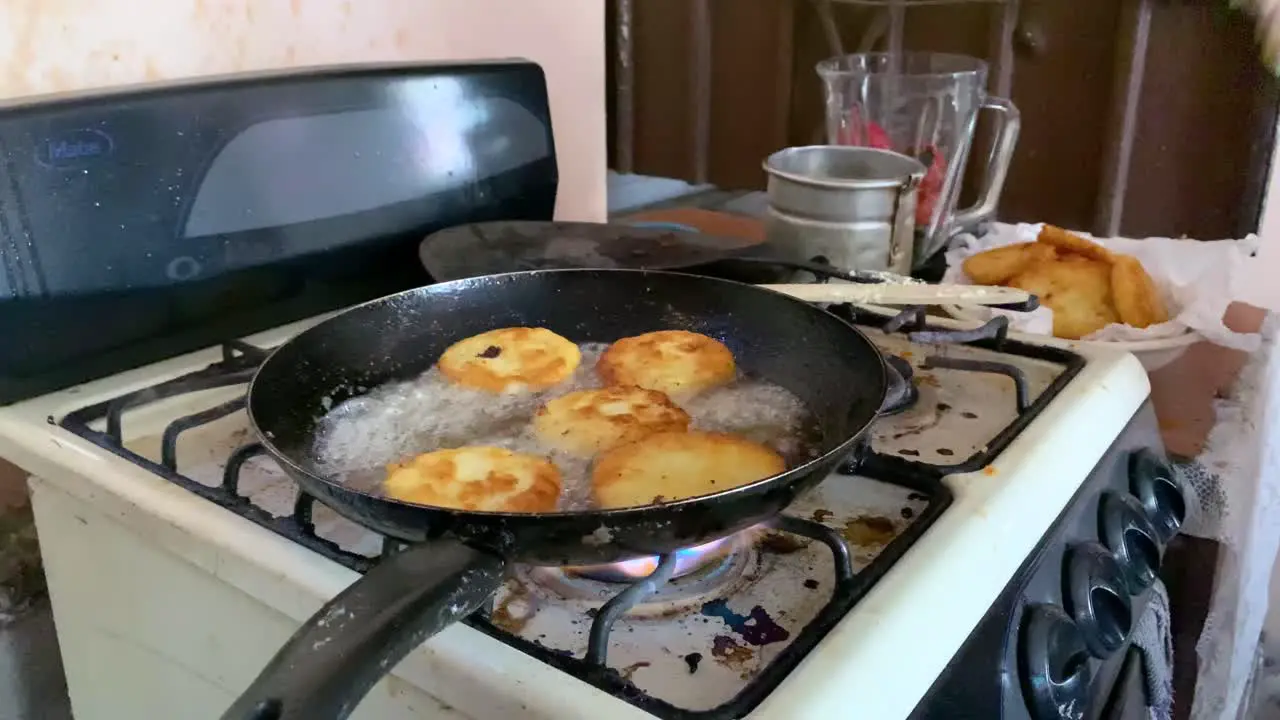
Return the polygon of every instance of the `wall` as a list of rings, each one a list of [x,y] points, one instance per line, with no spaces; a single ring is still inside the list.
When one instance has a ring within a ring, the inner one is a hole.
[[[561,176],[556,216],[567,219],[601,220],[606,214],[604,0],[0,0],[0,98],[246,70],[340,63],[523,56],[539,62],[547,73]]]
[[[563,219],[604,220],[606,213],[604,0],[170,0],[0,0],[0,98],[258,69],[342,63],[522,56],[542,64],[548,79],[561,178],[556,215]],[[21,471],[0,460],[0,508],[20,501],[23,494]]]
[[[1275,281],[1275,268],[1280,266],[1280,152],[1273,152],[1271,160],[1271,166],[1258,231],[1261,240],[1259,253],[1252,272],[1245,283],[1244,299],[1254,305],[1275,310],[1280,308],[1280,284]],[[1277,137],[1280,138],[1280,125],[1277,126]]]

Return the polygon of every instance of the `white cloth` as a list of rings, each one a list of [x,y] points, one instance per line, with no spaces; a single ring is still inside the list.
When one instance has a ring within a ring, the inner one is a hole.
[[[1280,354],[1275,347],[1279,322],[1273,313],[1264,324],[1262,349],[1251,357],[1228,397],[1216,403],[1217,421],[1199,461],[1218,482],[1194,482],[1203,509],[1186,527],[1188,534],[1220,541],[1225,546],[1216,573],[1209,612],[1197,648],[1200,666],[1192,712],[1193,720],[1229,720],[1238,717],[1255,665],[1255,659],[1269,601],[1269,585],[1280,542],[1280,446]]]
[[[1157,580],[1153,587],[1149,603],[1132,636],[1133,645],[1142,651],[1144,658],[1144,665],[1149,714],[1152,720],[1171,720],[1173,704],[1173,647],[1168,594],[1162,582]]]

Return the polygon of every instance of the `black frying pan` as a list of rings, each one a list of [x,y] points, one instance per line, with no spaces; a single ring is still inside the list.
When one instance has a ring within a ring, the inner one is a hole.
[[[801,262],[785,257],[777,248],[765,242],[702,233],[694,228],[670,223],[607,223],[523,221],[495,221],[454,226],[429,235],[419,244],[419,259],[430,276],[438,282],[488,275],[543,269],[638,269],[680,271],[756,284],[784,283],[798,270],[812,271],[823,277],[838,276],[857,280],[858,276],[848,276],[822,262]],[[879,282],[878,278],[865,278],[866,282]]]
[[[883,404],[887,384],[883,356],[861,332],[829,312],[781,294],[735,282],[681,274],[627,270],[554,270],[481,277],[424,287],[357,306],[306,331],[276,350],[259,369],[249,389],[248,414],[265,447],[303,490],[357,523],[412,545],[383,561],[323,608],[295,634],[232,707],[224,718],[345,718],[376,681],[423,640],[478,608],[501,584],[508,562],[555,566],[600,564],[673,552],[723,537],[774,518],[803,492],[825,479],[850,453]],[[724,341],[742,370],[785,387],[803,400],[823,431],[817,458],[777,476],[711,496],[646,507],[593,512],[518,514],[468,512],[400,503],[330,481],[316,471],[311,452],[319,416],[361,388],[413,377],[428,369],[447,346],[463,337],[507,326],[543,326],[577,342],[604,342],[659,329],[687,329]]]

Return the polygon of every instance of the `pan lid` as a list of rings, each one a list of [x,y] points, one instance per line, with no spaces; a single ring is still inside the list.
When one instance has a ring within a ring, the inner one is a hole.
[[[758,245],[754,240],[715,236],[663,226],[643,226],[605,223],[504,221],[461,225],[430,234],[422,242],[418,251],[424,267],[435,280],[442,282],[484,275],[540,269],[569,268],[626,269],[682,269],[715,262],[746,252]]]

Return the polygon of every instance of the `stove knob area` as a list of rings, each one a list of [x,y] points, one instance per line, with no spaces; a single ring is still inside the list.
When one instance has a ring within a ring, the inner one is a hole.
[[[1161,566],[1163,549],[1156,530],[1148,518],[1141,504],[1133,496],[1109,492],[1104,494],[1100,502],[1099,515],[1100,535],[1104,543],[1116,558],[1125,578],[1129,595],[1139,595],[1154,583]]]
[[[1023,691],[1031,717],[1035,720],[1082,719],[1089,701],[1092,673],[1088,649],[1081,630],[1063,610],[1051,605],[1035,605],[1027,608],[1020,636],[1019,657]]]
[[[1129,471],[1131,492],[1137,497],[1150,521],[1155,528],[1161,542],[1168,542],[1179,530],[1186,519],[1187,503],[1182,486],[1171,465],[1152,449],[1141,449],[1131,454]]]
[[[1073,547],[1068,552],[1066,571],[1066,598],[1069,611],[1082,633],[1089,651],[1096,657],[1104,659],[1122,646],[1129,636],[1133,622],[1131,602],[1125,575],[1116,559],[1108,549],[1097,543],[1090,542]]]

